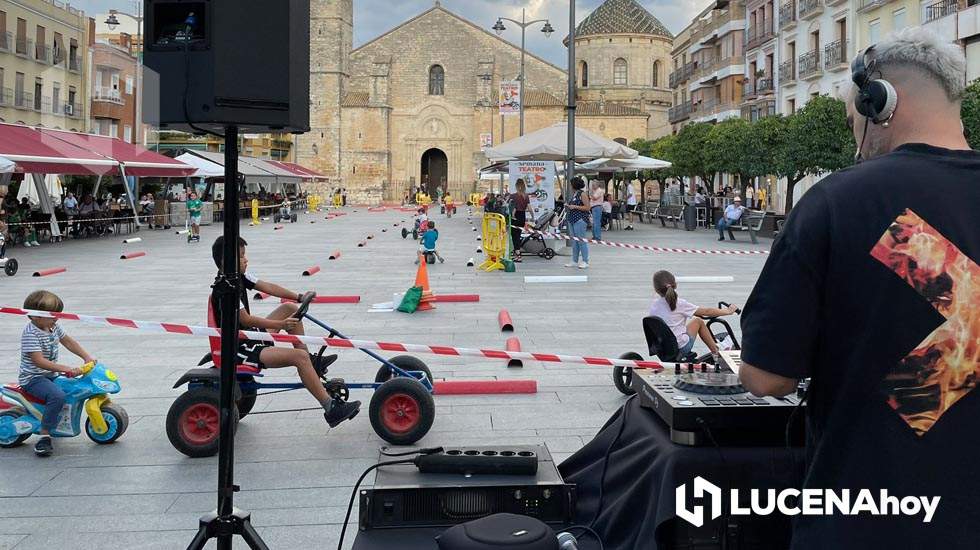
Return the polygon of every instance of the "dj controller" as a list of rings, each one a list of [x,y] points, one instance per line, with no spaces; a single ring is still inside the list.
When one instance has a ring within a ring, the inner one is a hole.
[[[652,410],[668,425],[672,442],[689,446],[722,445],[749,446],[787,444],[786,433],[790,433],[790,445],[802,444],[803,411],[794,412],[801,404],[801,394],[778,398],[753,396],[739,382],[737,371],[741,364],[738,350],[722,352],[722,365],[678,365],[673,372],[650,373],[642,370],[633,371],[632,386],[637,393],[641,406]]]

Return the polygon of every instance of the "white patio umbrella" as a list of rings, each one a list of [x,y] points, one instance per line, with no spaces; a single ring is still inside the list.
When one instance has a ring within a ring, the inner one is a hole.
[[[13,173],[15,169],[15,163],[12,161],[4,157],[0,157],[0,174],[4,174]]]
[[[604,173],[628,171],[654,170],[672,167],[670,162],[644,156],[638,156],[634,159],[620,159],[600,158],[581,165],[582,169],[588,171],[594,171]]]
[[[496,147],[486,149],[485,154],[490,161],[505,160],[529,160],[562,161],[567,159],[567,124],[563,122],[536,131],[503,143]],[[580,128],[575,127],[575,159],[590,160],[599,158],[632,159],[639,155],[636,151],[624,145]]]

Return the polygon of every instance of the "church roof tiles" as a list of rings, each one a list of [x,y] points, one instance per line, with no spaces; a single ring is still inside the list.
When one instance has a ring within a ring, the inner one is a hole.
[[[591,35],[622,34],[640,34],[661,36],[673,39],[672,33],[654,16],[635,0],[607,0],[578,24],[575,32],[576,38]]]

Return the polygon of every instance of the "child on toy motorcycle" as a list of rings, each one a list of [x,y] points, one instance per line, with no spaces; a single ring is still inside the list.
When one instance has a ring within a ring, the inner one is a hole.
[[[54,318],[29,316],[30,321],[22,332],[19,383],[24,390],[45,402],[40,438],[35,445],[34,452],[39,456],[45,457],[53,454],[53,446],[49,432],[57,427],[60,414],[65,404],[66,396],[64,392],[53,380],[60,374],[72,377],[81,375],[81,369],[59,364],[58,359],[59,345],[63,345],[86,363],[95,361],[79,343],[65,333]],[[63,301],[56,295],[46,290],[39,290],[31,293],[24,301],[24,309],[40,311],[59,312],[63,311]]]
[[[240,340],[237,355],[238,362],[255,364],[262,368],[295,367],[303,384],[324,409],[324,417],[331,428],[354,417],[359,413],[360,401],[347,402],[331,398],[324,386],[322,379],[328,365],[337,359],[335,355],[322,358],[322,362],[316,366],[305,344],[294,344],[294,349],[278,347],[263,341]],[[248,261],[245,248],[247,244],[244,239],[239,238],[240,307],[239,312],[240,330],[283,331],[295,335],[305,334],[301,320],[293,317],[297,310],[296,304],[282,304],[266,317],[252,314],[249,307],[248,292],[254,290],[281,298],[300,300],[303,296],[278,285],[256,279],[247,273]],[[212,246],[213,259],[221,275],[224,239],[221,235]],[[211,301],[217,327],[221,326],[221,307],[216,294],[212,292]]]
[[[439,235],[438,231],[435,228],[435,221],[428,221],[427,224],[425,233],[420,236],[420,245],[419,252],[423,254],[428,253],[434,254],[441,264],[445,261],[436,250],[436,245]],[[415,263],[419,264],[419,259],[416,257]]]

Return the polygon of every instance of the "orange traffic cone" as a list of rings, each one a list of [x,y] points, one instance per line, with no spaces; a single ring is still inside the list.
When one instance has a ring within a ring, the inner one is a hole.
[[[427,270],[427,266],[426,261],[423,255],[419,253],[419,266],[414,286],[423,288],[422,296],[418,307],[416,311],[426,311],[435,309],[433,303],[436,299],[430,288]]]

